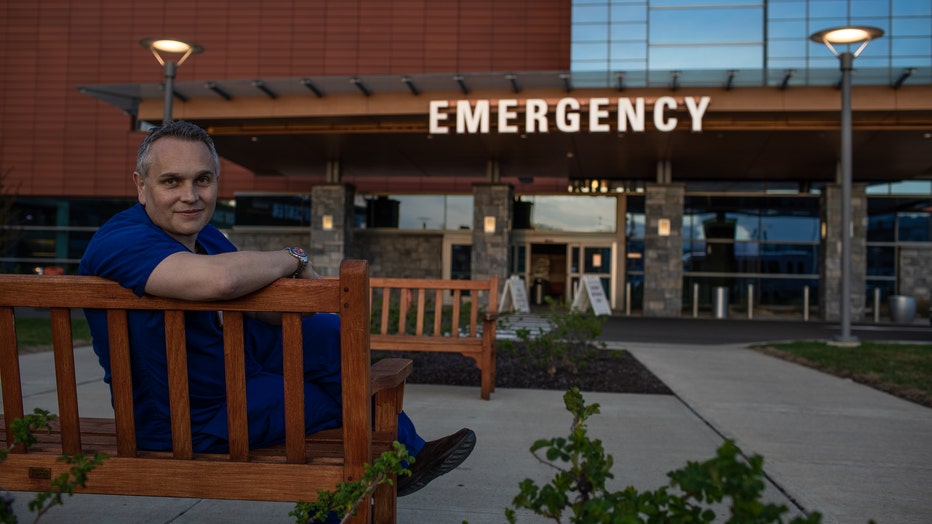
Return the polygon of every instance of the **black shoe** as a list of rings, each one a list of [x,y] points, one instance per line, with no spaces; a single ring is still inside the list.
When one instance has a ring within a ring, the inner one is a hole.
[[[436,478],[449,472],[456,468],[470,455],[476,444],[476,435],[471,429],[463,428],[455,433],[437,440],[427,442],[416,456],[415,461],[410,467],[411,476],[398,476],[397,497],[406,496],[419,490]]]

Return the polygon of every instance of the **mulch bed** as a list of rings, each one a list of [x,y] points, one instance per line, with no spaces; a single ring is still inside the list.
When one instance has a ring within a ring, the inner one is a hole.
[[[513,357],[500,348],[497,354],[496,373],[496,388],[563,390],[576,386],[582,391],[653,394],[672,394],[668,387],[647,369],[632,354],[622,350],[599,350],[576,375],[564,370],[551,375],[544,370],[535,370],[521,359]],[[409,358],[413,360],[413,371],[407,383],[470,386],[480,386],[480,373],[473,359],[452,353],[373,351],[373,358],[392,357]]]

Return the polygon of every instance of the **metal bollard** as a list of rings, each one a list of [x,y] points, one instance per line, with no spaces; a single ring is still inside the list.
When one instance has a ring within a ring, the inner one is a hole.
[[[693,287],[693,318],[698,318],[699,294],[699,284],[694,282]]]
[[[630,282],[627,282],[625,289],[625,312],[626,316],[631,316],[631,293],[632,287]]]
[[[747,289],[748,287],[748,319],[753,319],[753,303],[754,291],[753,293],[754,288],[753,284],[748,284]]]
[[[803,310],[803,320],[808,322],[809,318],[809,306],[810,298],[809,300],[810,290],[808,285],[804,287]]]
[[[874,322],[879,324],[880,320],[880,288],[876,287],[874,289],[874,297],[873,310]]]

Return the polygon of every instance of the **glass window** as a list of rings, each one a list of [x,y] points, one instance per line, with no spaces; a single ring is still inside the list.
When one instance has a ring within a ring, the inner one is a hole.
[[[582,23],[603,22],[607,20],[609,15],[609,11],[607,3],[606,4],[596,5],[581,5],[577,4],[573,6],[572,13],[572,24]]]
[[[578,61],[590,61],[601,60],[601,66],[604,71],[608,50],[608,42],[601,42],[599,43],[586,43],[574,44],[572,47],[572,59],[574,63],[574,69]]]
[[[277,194],[238,194],[235,198],[235,225],[240,226],[289,226],[308,227],[311,222],[311,195]]]
[[[576,25],[573,29],[572,40],[574,43],[581,42],[600,42],[603,44],[608,41],[608,25],[604,23],[599,24],[594,24]]]
[[[577,232],[615,232],[615,217],[617,201],[615,197],[585,196],[556,196],[538,195],[536,196],[526,196],[522,199],[532,202],[534,210],[532,220],[533,228],[539,230]]]
[[[932,15],[932,3],[921,0],[892,0],[892,11],[895,16],[928,16]]]
[[[797,0],[793,1],[771,1],[768,5],[768,16],[772,19],[805,19],[807,9],[806,0]]]
[[[760,7],[744,8],[652,9],[649,24],[651,44],[726,43],[738,43],[763,42],[762,27],[763,13]]]
[[[867,242],[895,242],[895,214],[890,213],[884,214],[871,214],[868,219]]]
[[[873,18],[885,17],[889,15],[890,6],[888,0],[850,0],[851,17],[875,17]]]
[[[804,20],[799,20],[779,21],[771,20],[768,25],[769,31],[768,37],[772,39],[800,39],[805,43],[808,39],[807,28]]]
[[[472,195],[448,195],[444,198],[446,200],[444,225],[446,230],[459,230],[472,229],[472,223],[474,211],[473,207],[474,199]]]
[[[686,46],[651,46],[649,59],[652,70],[716,69],[761,69],[763,62],[761,45],[699,45],[693,44]]]
[[[647,19],[647,8],[646,4],[642,5],[620,5],[614,4],[610,6],[610,21],[639,22],[645,22]]]
[[[901,242],[929,242],[932,238],[932,222],[929,213],[899,213],[897,219],[897,240]]]

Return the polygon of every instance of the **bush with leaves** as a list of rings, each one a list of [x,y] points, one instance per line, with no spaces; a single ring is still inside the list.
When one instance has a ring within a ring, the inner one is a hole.
[[[605,318],[587,312],[569,308],[547,296],[548,310],[543,316],[546,322],[546,327],[537,327],[535,331],[525,328],[515,329],[517,340],[505,339],[499,341],[499,347],[531,368],[545,371],[552,376],[560,372],[578,373],[604,344],[595,340],[601,335]],[[505,318],[502,323],[504,327],[509,327],[509,320]]]
[[[395,440],[392,450],[384,452],[376,459],[372,465],[366,464],[361,480],[350,482],[340,482],[334,491],[318,490],[318,499],[314,502],[299,502],[289,515],[295,518],[297,524],[303,524],[319,522],[329,522],[335,518],[340,518],[339,522],[343,523],[357,513],[358,505],[368,496],[374,493],[378,485],[392,482],[392,475],[411,475],[410,471],[407,467],[407,463],[413,463],[415,459],[409,455],[405,446]]]
[[[556,469],[557,473],[551,482],[540,487],[529,478],[520,483],[520,492],[506,511],[508,522],[517,523],[516,509],[527,509],[556,522],[569,522],[581,524],[610,523],[711,523],[719,520],[712,508],[729,499],[730,516],[726,523],[784,523],[783,515],[789,511],[785,506],[762,502],[763,482],[763,459],[756,455],[745,461],[736,445],[729,439],[719,448],[715,457],[702,463],[688,462],[684,468],[668,473],[669,484],[652,491],[639,491],[632,487],[619,491],[608,491],[606,481],[612,478],[613,457],[605,453],[600,439],[590,439],[586,427],[586,419],[599,412],[599,404],[586,405],[579,389],[571,388],[564,396],[566,408],[573,416],[570,436],[536,441],[531,448],[532,454],[542,462]],[[821,523],[821,514],[814,513],[789,520],[791,524]]]
[[[81,454],[60,456],[59,460],[71,465],[69,470],[52,480],[50,489],[37,493],[35,497],[28,505],[29,510],[36,514],[35,523],[54,506],[63,504],[63,495],[72,496],[78,487],[85,487],[89,473],[97,467],[102,465],[107,456],[103,453],[97,453],[92,458]],[[41,409],[35,409],[33,413],[11,422],[14,444],[9,448],[0,449],[0,464],[7,459],[11,450],[20,445],[26,450],[38,442],[34,432],[42,430],[51,432],[50,422],[55,420],[57,416]],[[14,499],[8,492],[2,491],[0,495],[0,523],[11,524],[18,522],[12,507]]]

